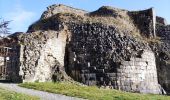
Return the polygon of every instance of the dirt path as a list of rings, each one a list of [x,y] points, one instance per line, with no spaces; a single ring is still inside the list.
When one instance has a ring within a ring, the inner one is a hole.
[[[17,84],[9,83],[0,83],[0,87],[8,90],[14,91],[19,93],[23,93],[29,95],[40,97],[41,100],[83,100],[83,99],[72,97],[70,97],[63,95],[50,93],[36,90],[24,88],[23,87],[19,87]]]

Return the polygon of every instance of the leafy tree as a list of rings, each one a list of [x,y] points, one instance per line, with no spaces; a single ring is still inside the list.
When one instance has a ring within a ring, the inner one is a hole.
[[[9,32],[10,28],[8,26],[11,21],[7,21],[1,20],[0,23],[0,35],[2,36],[6,36],[10,34],[10,30]]]

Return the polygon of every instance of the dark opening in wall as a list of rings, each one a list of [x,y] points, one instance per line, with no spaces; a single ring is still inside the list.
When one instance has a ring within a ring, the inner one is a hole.
[[[169,59],[168,55],[164,52],[160,52],[159,54],[159,58],[163,59],[164,60],[168,60]]]
[[[64,63],[64,67],[67,74],[70,75],[71,73],[71,71],[69,67],[69,55],[68,48],[68,44],[66,44],[65,50]]]

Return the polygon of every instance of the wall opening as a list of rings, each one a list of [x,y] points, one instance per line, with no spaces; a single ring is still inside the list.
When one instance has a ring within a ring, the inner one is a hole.
[[[18,63],[18,62],[17,58],[16,58],[18,54],[17,52],[17,48],[13,48],[5,46],[1,46],[0,49],[0,80],[8,80],[12,81],[12,79],[14,76],[15,78],[19,70],[17,69]]]

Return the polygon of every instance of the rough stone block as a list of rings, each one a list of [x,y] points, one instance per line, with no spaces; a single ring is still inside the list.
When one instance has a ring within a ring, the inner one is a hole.
[[[135,66],[147,66],[147,65],[146,61],[137,61],[139,62],[135,62]]]

